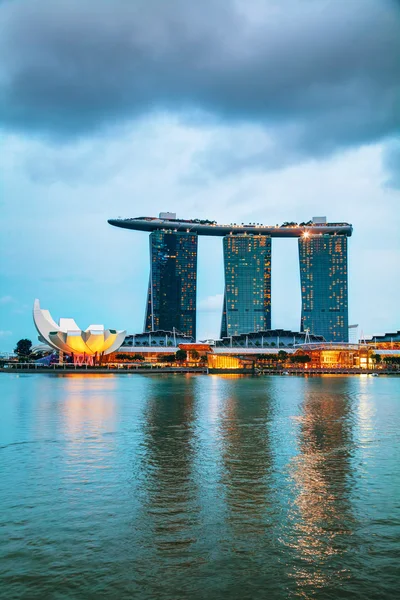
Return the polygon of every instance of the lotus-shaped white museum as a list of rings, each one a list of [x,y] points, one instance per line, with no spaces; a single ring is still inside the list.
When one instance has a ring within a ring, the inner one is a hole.
[[[126,336],[126,331],[118,331],[110,329],[105,330],[103,325],[91,325],[83,332],[72,318],[60,318],[58,326],[53,319],[49,311],[45,309],[40,309],[39,299],[34,301],[33,316],[35,326],[39,334],[39,340],[47,344],[54,349],[73,355],[75,360],[78,357],[100,357],[111,353],[117,350],[122,344]]]

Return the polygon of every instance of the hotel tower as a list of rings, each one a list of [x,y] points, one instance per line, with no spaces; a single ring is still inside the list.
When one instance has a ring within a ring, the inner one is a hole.
[[[221,329],[221,337],[229,336],[269,329],[271,328],[271,238],[266,235],[230,235],[223,238],[225,284],[224,301]]]
[[[160,330],[171,331],[175,329],[182,333],[192,336],[196,339],[196,291],[197,269],[197,234],[193,233],[156,230],[150,234],[150,273],[145,321],[145,331],[153,331]]]
[[[344,222],[328,223],[325,217],[315,217],[306,223],[285,222],[281,225],[241,224],[218,224],[207,219],[178,219],[175,213],[160,213],[159,217],[146,217],[109,219],[109,223],[120,228],[150,232],[150,275],[145,322],[145,331],[174,330],[196,337],[196,309],[197,243],[198,235],[223,237],[225,286],[223,312],[221,326],[221,338],[271,329],[271,239],[276,237],[298,239],[301,287],[301,331],[324,337],[329,342],[348,342],[348,299],[347,238],[352,235],[352,225]]]
[[[301,316],[301,331],[309,330],[310,333],[324,336],[326,341],[339,342],[348,342],[348,284],[347,261],[347,235],[304,235],[298,239],[299,249],[300,271],[302,305]]]

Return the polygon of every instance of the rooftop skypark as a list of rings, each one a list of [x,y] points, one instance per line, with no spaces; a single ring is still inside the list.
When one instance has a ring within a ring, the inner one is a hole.
[[[222,236],[240,234],[265,235],[270,237],[295,238],[311,235],[333,235],[338,234],[352,236],[352,225],[348,223],[327,223],[324,217],[314,217],[311,221],[301,223],[285,222],[281,225],[264,225],[259,223],[239,224],[235,223],[225,224],[219,224],[214,221],[199,219],[178,219],[174,213],[160,213],[159,217],[147,217],[125,218],[120,217],[108,220],[109,224],[122,228],[150,232],[159,229],[194,233],[207,236]]]

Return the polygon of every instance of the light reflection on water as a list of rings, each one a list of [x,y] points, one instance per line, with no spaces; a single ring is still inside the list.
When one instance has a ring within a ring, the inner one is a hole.
[[[274,598],[392,598],[397,594],[400,522],[399,487],[400,379],[345,377],[298,378],[294,377],[142,376],[91,376],[1,375],[0,382],[1,411],[0,430],[0,579],[0,597],[8,598]]]
[[[293,566],[292,574],[300,588],[308,588],[313,587],[319,589],[339,585],[341,580],[349,575],[345,565],[346,539],[351,537],[353,521],[350,498],[351,492],[351,471],[350,458],[353,451],[352,426],[353,419],[351,399],[347,395],[347,380],[343,380],[335,394],[326,393],[324,389],[309,389],[305,394],[301,409],[302,415],[299,420],[299,452],[292,461],[289,469],[295,484],[295,496],[290,516],[292,527],[289,536],[291,540],[290,546],[295,549],[299,559]]]

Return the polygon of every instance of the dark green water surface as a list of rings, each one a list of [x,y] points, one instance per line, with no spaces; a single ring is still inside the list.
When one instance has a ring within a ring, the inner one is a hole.
[[[6,599],[214,599],[349,598],[372,599],[399,598],[400,581],[400,379],[371,376],[302,378],[287,376],[241,378],[212,376],[78,375],[0,375],[0,597]]]

